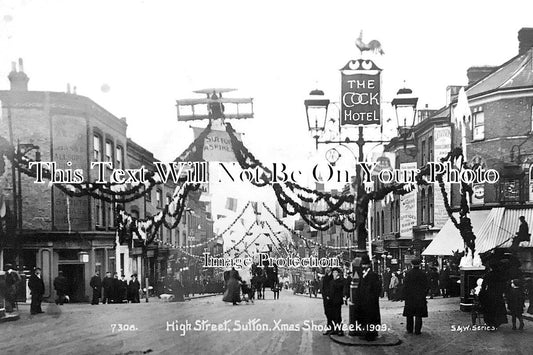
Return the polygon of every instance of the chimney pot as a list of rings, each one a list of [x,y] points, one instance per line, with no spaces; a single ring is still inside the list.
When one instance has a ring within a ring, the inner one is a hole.
[[[27,75],[23,72],[23,63],[22,58],[19,58],[19,67],[20,71],[16,71],[16,63],[12,61],[12,71],[9,73],[8,78],[10,82],[10,91],[28,91],[28,83],[29,79]]]

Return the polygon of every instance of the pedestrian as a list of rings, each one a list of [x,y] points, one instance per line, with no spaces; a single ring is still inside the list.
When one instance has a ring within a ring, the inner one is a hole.
[[[505,270],[506,266],[500,261],[495,260],[488,263],[490,270],[483,278],[483,282],[479,297],[480,303],[483,310],[484,318],[486,325],[494,327],[495,330],[502,324],[507,323],[507,311],[503,296],[507,283],[507,279]]]
[[[111,281],[111,286],[112,284],[111,291],[111,296],[110,294],[113,303],[119,303],[119,302],[121,283],[118,277],[118,273],[114,271],[113,275],[113,279]]]
[[[519,244],[523,241],[530,241],[530,236],[529,231],[528,224],[525,220],[525,216],[520,216],[519,219],[520,223],[519,230],[516,234],[512,241],[511,250],[517,250],[519,246]]]
[[[128,288],[128,282],[125,278],[125,274],[122,274],[118,284],[118,303],[123,303],[125,300],[127,304]]]
[[[7,270],[6,275],[5,281],[6,285],[5,300],[6,303],[5,308],[7,313],[13,312],[16,307],[16,299],[17,291],[20,281],[20,277],[16,271],[13,268],[12,264],[6,264],[4,269]]]
[[[241,278],[238,272],[233,268],[229,271],[228,278],[227,287],[223,297],[223,301],[230,302],[234,305],[241,302],[240,293],[240,284]]]
[[[91,305],[97,305],[99,304],[99,300],[101,297],[102,285],[102,281],[100,277],[100,274],[98,270],[96,270],[95,275],[91,278],[90,283],[90,288],[91,286],[93,292]]]
[[[59,305],[63,305],[63,304],[67,298],[68,290],[68,280],[64,277],[63,272],[64,271],[58,271],[58,276],[54,279],[53,284],[56,291],[57,297],[55,301],[55,303]]]
[[[330,285],[333,279],[331,268],[327,267],[325,269],[325,274],[322,279],[322,288],[321,290],[323,301],[324,312],[326,316],[327,324],[327,330],[322,334],[327,335],[333,334],[334,330],[334,324],[332,320],[332,316],[333,310],[331,299],[331,287]]]
[[[419,335],[421,334],[422,322],[422,318],[428,317],[427,304],[426,296],[429,288],[429,284],[425,273],[420,268],[420,259],[413,259],[411,263],[413,267],[406,275],[404,279],[405,305],[404,304],[403,316],[407,317],[406,322],[406,328],[408,333],[413,333],[413,324],[414,326],[414,334]]]
[[[439,276],[439,287],[443,298],[445,298],[449,297],[450,276],[449,270],[447,264],[444,264],[443,269],[440,271]]]
[[[333,330],[331,334],[341,336],[345,335],[342,328],[342,319],[341,312],[343,301],[345,282],[344,278],[342,276],[340,268],[336,267],[332,269],[332,279],[330,282],[330,290],[329,292],[331,312],[330,317],[331,317],[332,327]]]
[[[381,283],[377,274],[371,270],[371,262],[368,255],[363,255],[361,262],[362,274],[359,283],[357,294],[356,307],[356,311],[358,315],[358,321],[361,325],[363,329],[363,336],[366,341],[375,341],[378,335],[377,330],[381,323],[379,304],[379,298],[381,291]]]
[[[112,303],[112,296],[113,280],[111,274],[112,273],[108,271],[102,282],[103,294],[103,299],[102,303],[104,304],[109,303],[107,304]]]
[[[396,272],[393,272],[391,275],[391,279],[389,285],[390,300],[395,301],[393,302],[398,301],[398,296],[397,291],[399,284],[399,279]]]
[[[439,291],[439,287],[438,282],[439,284],[439,274],[436,267],[432,266],[429,271],[428,273],[428,277],[430,285],[430,299],[431,299],[435,298],[433,297],[438,295]]]
[[[533,314],[533,278],[527,278],[526,281],[526,288],[529,301],[529,306],[526,313]]]
[[[172,289],[174,296],[175,301],[180,302],[184,302],[184,293],[183,286],[180,280],[179,279],[177,273],[172,284]]]
[[[133,303],[140,303],[139,291],[140,289],[140,284],[137,278],[138,275],[135,273],[131,275],[131,280],[129,281],[128,288],[129,300]]]
[[[245,302],[248,303],[250,300],[253,304],[254,303],[253,296],[253,291],[246,281],[243,280],[241,286],[241,290],[243,294]]]
[[[389,267],[387,267],[385,271],[384,270],[382,278],[383,282],[383,290],[382,297],[386,296],[385,295],[386,293],[388,300],[391,300],[390,291],[390,284],[392,276]]]
[[[45,292],[45,286],[41,276],[41,268],[35,268],[34,273],[30,277],[28,282],[28,286],[31,292],[31,299],[30,314],[34,315],[35,314],[43,313],[41,306],[42,299]]]
[[[516,319],[518,318],[520,324],[518,329],[521,331],[524,329],[523,313],[524,307],[524,301],[525,299],[524,292],[521,281],[519,279],[515,279],[511,281],[511,287],[507,295],[508,307],[512,317],[512,329],[516,331]]]
[[[272,287],[272,290],[274,294],[274,298],[275,300],[279,299],[279,296],[281,288],[278,281],[274,281],[274,283]]]

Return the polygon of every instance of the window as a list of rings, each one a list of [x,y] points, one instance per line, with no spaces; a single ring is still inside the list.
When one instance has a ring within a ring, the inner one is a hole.
[[[426,142],[424,139],[421,144],[421,165],[423,166],[426,162]]]
[[[422,189],[421,196],[421,219],[420,224],[425,224],[426,218],[426,198],[425,191],[426,190]]]
[[[431,135],[428,140],[428,153],[427,162],[431,162],[434,161],[433,152],[433,138]]]
[[[107,223],[108,227],[114,227],[115,217],[115,203],[108,203],[106,204],[107,208]]]
[[[476,107],[478,108],[474,108],[473,117],[473,140],[482,140],[485,138],[484,133],[484,115],[483,108],[481,107]]]
[[[378,236],[381,235],[380,232],[380,216],[378,211],[376,218],[376,231]]]
[[[531,106],[531,130],[533,133],[533,103]]]
[[[427,220],[428,224],[433,224],[433,216],[434,212],[433,205],[433,194],[432,187],[429,187],[428,190],[428,196],[427,194],[428,200],[428,204],[427,202],[428,208],[428,218]]]
[[[120,169],[124,169],[124,152],[122,147],[121,146],[117,146],[116,151],[116,168]]]
[[[147,202],[151,202],[152,199],[151,196],[152,191],[151,190],[145,194],[145,198]]]
[[[394,200],[391,204],[390,211],[390,229],[391,233],[393,231],[394,215]]]
[[[95,203],[95,222],[97,226],[103,226],[104,224],[104,219],[103,214],[104,216],[104,210],[103,201],[99,199],[94,199]]]
[[[95,134],[93,138],[93,153],[94,151],[93,157],[95,162],[97,162],[101,161],[101,139],[99,135]]]
[[[106,141],[105,146],[105,161],[113,163],[113,157],[112,144],[110,141]]]
[[[157,206],[158,208],[162,208],[162,191],[159,189],[157,189],[156,194],[156,200]]]

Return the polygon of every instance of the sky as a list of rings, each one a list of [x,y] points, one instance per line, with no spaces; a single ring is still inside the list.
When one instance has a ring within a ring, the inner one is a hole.
[[[244,142],[257,157],[266,162],[308,160],[323,160],[323,151],[316,152],[313,140],[308,132],[303,101],[311,89],[320,88],[335,102],[340,98],[340,68],[360,55],[354,43],[362,29],[365,43],[375,38],[382,43],[385,55],[371,57],[382,70],[382,104],[385,120],[392,118],[384,130],[389,133],[395,120],[389,104],[398,89],[406,84],[419,98],[419,107],[441,108],[445,103],[446,85],[467,85],[466,69],[475,65],[500,65],[518,53],[517,31],[523,27],[533,27],[533,2],[510,0],[493,7],[488,1],[278,1],[232,1],[46,0],[0,0],[0,89],[9,88],[7,77],[13,61],[23,57],[30,90],[66,91],[67,83],[77,87],[77,93],[89,97],[116,116],[128,118],[128,137],[152,151],[162,161],[174,159],[193,139],[190,123],[177,122],[175,99],[198,97],[191,91],[208,87],[228,87],[239,89],[228,97],[253,97],[255,118],[233,124],[244,136]],[[207,122],[196,122],[195,126],[205,126]],[[376,138],[370,130],[364,136]]]

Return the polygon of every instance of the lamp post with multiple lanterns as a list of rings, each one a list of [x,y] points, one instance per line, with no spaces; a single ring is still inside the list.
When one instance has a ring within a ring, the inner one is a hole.
[[[304,102],[306,113],[308,128],[315,141],[317,151],[319,144],[337,144],[349,149],[358,163],[364,162],[364,143],[377,143],[379,144],[390,143],[390,141],[378,140],[365,140],[363,134],[364,125],[358,126],[358,140],[352,140],[348,137],[343,140],[320,140],[325,131],[328,109],[330,105],[330,100],[326,98],[322,90],[316,89],[309,93],[308,97]],[[404,151],[413,147],[407,145],[414,140],[414,129],[418,98],[414,97],[410,89],[404,88],[398,91],[397,95],[390,104],[395,108],[398,130],[398,139],[403,140]],[[352,267],[358,267],[361,260],[360,256],[367,254],[366,243],[366,238],[369,236],[364,223],[365,216],[361,216],[356,213],[356,228],[354,234],[357,239],[356,257],[352,263]],[[357,317],[355,306],[356,302],[359,274],[353,270],[352,272],[353,276],[350,288],[349,321],[351,325],[355,325]],[[356,195],[355,204],[357,204],[358,199],[366,193],[361,178],[361,170],[360,163],[356,165],[355,187]],[[340,158],[340,154],[333,152],[334,149],[330,149],[327,154],[328,163],[333,163]],[[358,151],[357,155],[347,146],[354,143],[357,145]],[[360,335],[357,331],[351,330],[350,335]],[[340,123],[341,117],[338,118]],[[341,128],[339,125],[339,133]]]

